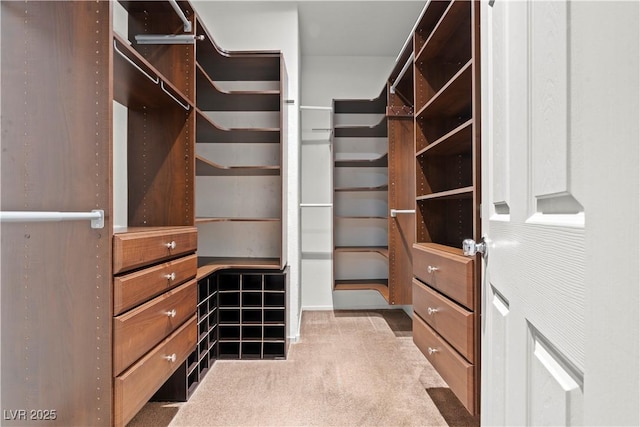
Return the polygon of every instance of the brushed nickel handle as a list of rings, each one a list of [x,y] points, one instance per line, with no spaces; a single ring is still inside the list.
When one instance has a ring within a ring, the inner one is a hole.
[[[169,317],[173,318],[175,317],[177,313],[175,309],[173,309],[164,313]]]
[[[435,272],[439,270],[439,268],[438,267],[434,267],[430,265],[427,268],[428,273],[430,274]]]
[[[169,249],[174,249],[178,246],[177,245],[175,241],[171,241],[170,243],[166,243],[165,246]]]
[[[428,307],[428,311],[427,309],[429,315],[432,315],[440,311],[438,310],[440,309],[436,308]]]
[[[428,347],[428,353],[429,355],[433,355],[435,353],[439,352],[439,350],[435,348]]]
[[[174,353],[171,355],[167,356],[163,356],[166,360],[172,363],[175,363],[176,359],[176,354]]]
[[[176,274],[177,273],[173,272],[169,274],[167,274],[164,276],[167,280],[174,281],[176,278]]]

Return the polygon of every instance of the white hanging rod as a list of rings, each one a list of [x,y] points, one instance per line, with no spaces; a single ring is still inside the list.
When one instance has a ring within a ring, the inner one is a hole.
[[[317,110],[332,111],[333,108],[331,107],[317,106],[300,106],[299,108],[302,110]]]
[[[395,209],[391,209],[390,212],[390,216],[392,217],[396,217],[398,213],[399,214],[415,214],[416,211],[413,209],[401,210]]]
[[[298,206],[303,207],[333,207],[333,204],[329,203],[302,203]]]
[[[98,229],[104,228],[104,210],[93,210],[90,212],[63,212],[41,211],[6,211],[0,212],[0,222],[53,222],[64,221],[87,220],[91,220],[91,228]]]
[[[192,34],[172,35],[162,35],[144,34],[135,35],[136,44],[146,45],[144,44],[194,44],[196,40],[200,41],[204,40],[204,35],[197,36]]]
[[[184,104],[181,102],[165,88],[164,83],[163,81],[160,81],[160,86],[163,91],[184,109],[188,111],[190,108],[191,107],[187,104]]]
[[[390,89],[390,93],[395,94],[395,90],[397,86],[406,72],[413,63],[414,58],[414,54],[412,53],[401,70],[398,76],[394,82]]]
[[[115,38],[113,41],[114,50],[123,58],[142,73],[150,80],[155,84],[158,84],[160,80],[157,76],[154,78],[148,73],[139,66],[127,56],[120,50],[118,49],[117,44]]]
[[[169,2],[172,6],[176,13],[182,21],[183,23],[184,32],[187,33],[192,31],[192,25],[190,21],[188,20],[183,11],[182,11],[177,3],[177,0],[169,0]]]

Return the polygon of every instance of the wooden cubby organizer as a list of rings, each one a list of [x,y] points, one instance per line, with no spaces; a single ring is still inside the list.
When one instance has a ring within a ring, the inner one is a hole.
[[[475,259],[464,257],[461,248],[463,239],[480,240],[480,105],[479,2],[455,1],[430,2],[418,21],[414,34],[415,153],[416,187],[416,242],[413,247],[414,341],[445,380],[469,412],[475,416],[479,411],[480,321],[480,265]]]
[[[349,290],[370,289],[379,291],[385,299],[389,299],[388,284],[388,239],[387,232],[388,210],[388,175],[387,170],[388,160],[387,123],[385,115],[387,101],[386,88],[377,97],[371,100],[343,99],[333,100],[334,192],[334,290]]]

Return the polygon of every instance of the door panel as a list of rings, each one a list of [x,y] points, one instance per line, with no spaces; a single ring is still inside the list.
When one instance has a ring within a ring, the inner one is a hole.
[[[584,216],[579,193],[582,183],[581,166],[577,144],[571,137],[569,116],[571,105],[568,29],[571,17],[569,4],[555,1],[509,2],[498,0],[483,7],[483,138],[483,231],[488,237],[488,254],[485,258],[482,390],[482,423],[506,425],[569,424],[582,419],[582,387],[585,358]]]

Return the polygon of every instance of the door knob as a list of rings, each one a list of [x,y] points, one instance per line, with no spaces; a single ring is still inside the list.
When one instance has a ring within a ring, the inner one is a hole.
[[[467,239],[463,240],[462,244],[463,254],[466,256],[472,257],[479,253],[483,255],[487,253],[487,247],[484,236],[479,243],[472,239]]]

